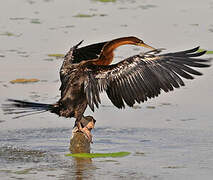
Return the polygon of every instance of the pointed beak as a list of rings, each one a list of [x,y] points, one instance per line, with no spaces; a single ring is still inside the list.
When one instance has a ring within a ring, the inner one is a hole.
[[[138,43],[138,46],[141,46],[152,50],[156,50],[157,49],[150,46],[145,43]]]

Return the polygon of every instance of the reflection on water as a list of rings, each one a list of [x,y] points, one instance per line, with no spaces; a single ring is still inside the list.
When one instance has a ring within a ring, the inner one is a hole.
[[[91,179],[93,179],[93,176],[94,172],[93,171],[97,168],[93,165],[92,160],[93,159],[87,158],[73,158],[74,164],[74,170],[70,170],[72,171],[70,172],[74,171],[75,175],[74,176],[76,180]],[[64,176],[67,177],[69,177],[70,173],[69,171],[67,171]]]

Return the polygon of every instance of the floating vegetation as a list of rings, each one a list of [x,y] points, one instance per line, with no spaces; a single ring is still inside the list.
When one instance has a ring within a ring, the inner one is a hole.
[[[138,105],[135,105],[131,108],[136,109],[141,109],[142,107]]]
[[[146,106],[146,108],[151,109],[155,109],[157,107],[153,106]]]
[[[51,61],[55,60],[51,58],[48,58],[44,59],[44,61]]]
[[[16,174],[30,174],[30,171],[32,171],[32,168],[28,168],[30,169],[25,169],[13,172]],[[33,173],[32,172],[32,174],[33,174]]]
[[[34,78],[30,79],[19,78],[19,79],[12,80],[9,82],[13,84],[16,83],[32,83],[40,81],[39,80]]]
[[[171,106],[172,104],[171,103],[164,102],[159,104],[161,105],[159,106]]]
[[[198,49],[197,53],[198,52],[207,51],[206,54],[213,54],[213,51],[209,51],[204,49]]]
[[[67,154],[64,156],[68,156],[82,158],[98,158],[113,157],[122,157],[127,156],[131,153],[129,152],[116,152],[114,153],[85,153],[71,154]]]
[[[10,20],[25,20],[27,18],[21,17],[12,17],[14,18],[10,18]]]
[[[64,54],[48,54],[49,57],[62,58],[64,57]]]
[[[139,6],[141,9],[146,10],[152,8],[156,8],[158,6],[150,4],[149,4],[147,5],[143,5]]]
[[[94,15],[96,14],[89,15],[91,14],[76,14],[78,15],[74,15],[73,17],[82,18],[88,18],[96,16]]]
[[[181,121],[188,121],[197,120],[194,118],[184,118],[186,119],[181,119]]]
[[[51,30],[55,30],[60,29],[63,28],[61,29],[66,28],[64,29],[70,28],[74,28],[76,26],[74,25],[65,25],[67,26],[54,27],[48,28]]]
[[[98,15],[102,17],[107,16],[107,14],[100,14]]]
[[[137,152],[133,155],[138,156],[144,156],[146,154],[143,152]]]
[[[16,36],[17,37],[21,35],[22,34],[15,34],[11,32],[6,31],[6,32],[1,33],[0,35],[3,36]]]
[[[11,173],[13,171],[5,169],[0,169],[0,174],[1,172],[6,173]]]
[[[31,21],[30,22],[34,24],[41,24],[40,20],[38,19],[31,19]]]
[[[116,2],[116,0],[92,0],[96,2],[101,2],[105,3],[110,2]]]
[[[16,35],[10,32],[3,32],[5,33],[1,33],[0,35],[9,36],[14,36]]]
[[[185,166],[167,166],[165,167],[162,168],[174,169],[185,168]]]
[[[197,27],[200,25],[196,23],[193,24],[189,24],[192,26]]]
[[[213,54],[213,51],[207,51],[206,54]]]
[[[73,16],[73,17],[82,18],[88,18],[96,16],[104,17],[108,15],[106,14],[83,14],[79,13],[79,14]]]
[[[72,25],[67,25],[65,26],[60,27],[62,28],[74,28],[76,26]]]

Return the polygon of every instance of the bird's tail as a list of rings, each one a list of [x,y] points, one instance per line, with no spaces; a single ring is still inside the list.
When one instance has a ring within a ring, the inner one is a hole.
[[[22,100],[8,99],[6,104],[2,104],[2,108],[4,112],[4,114],[13,114],[17,116],[13,117],[14,118],[18,118],[34,114],[42,113],[48,111],[49,111],[53,113],[57,113],[57,104],[50,104],[40,103],[24,101]]]

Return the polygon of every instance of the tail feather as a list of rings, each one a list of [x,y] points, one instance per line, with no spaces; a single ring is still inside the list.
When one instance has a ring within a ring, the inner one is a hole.
[[[6,100],[10,103],[4,104],[2,104],[2,108],[4,112],[4,114],[14,114],[19,115],[12,118],[18,118],[31,115],[33,114],[37,114],[42,113],[47,111],[54,112],[54,105],[52,104],[38,103],[34,102],[30,102],[21,100],[12,99],[8,99]]]

